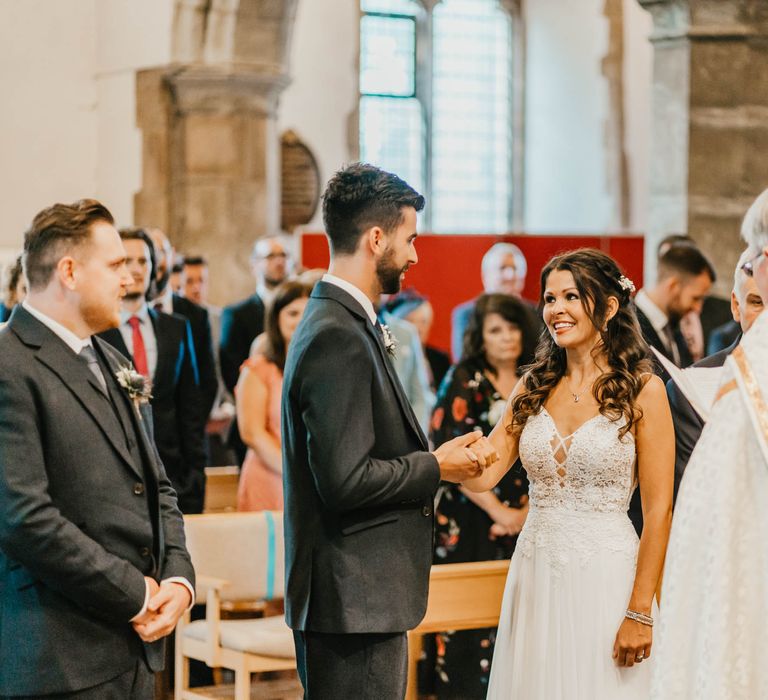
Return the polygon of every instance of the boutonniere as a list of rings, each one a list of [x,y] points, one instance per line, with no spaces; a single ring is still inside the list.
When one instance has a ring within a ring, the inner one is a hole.
[[[151,392],[151,383],[149,379],[138,372],[133,367],[127,366],[123,366],[118,369],[116,373],[116,377],[120,385],[126,392],[138,410],[141,405],[149,402],[152,397]]]
[[[382,324],[381,327],[385,348],[389,356],[394,358],[396,356],[397,346],[397,342],[389,328],[386,324]]]

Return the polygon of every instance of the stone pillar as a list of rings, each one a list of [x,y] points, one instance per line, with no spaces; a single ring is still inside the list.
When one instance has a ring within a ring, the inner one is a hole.
[[[654,31],[651,38],[655,51],[653,97],[653,121],[649,225],[646,252],[647,277],[652,278],[655,270],[655,245],[666,233],[689,232],[713,260],[718,272],[717,293],[730,294],[734,267],[743,246],[739,238],[740,221],[754,197],[768,185],[768,91],[764,78],[768,70],[768,0],[638,0],[654,17]]]
[[[175,64],[137,73],[137,121],[143,136],[143,186],[135,198],[135,222],[139,225],[160,227],[168,233],[175,246],[183,252],[205,255],[211,270],[210,300],[215,304],[225,304],[253,293],[254,284],[248,260],[255,239],[280,231],[280,190],[279,137],[276,120],[279,97],[289,82],[287,60],[297,0],[176,0],[173,45]]]

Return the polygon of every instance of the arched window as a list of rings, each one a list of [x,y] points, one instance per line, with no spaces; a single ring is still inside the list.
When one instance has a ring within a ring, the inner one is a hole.
[[[516,132],[515,71],[513,56],[517,56],[509,0],[361,0],[360,107],[360,159],[397,173],[427,196],[424,227],[435,232],[507,232],[520,212],[515,211],[515,152],[512,135]]]

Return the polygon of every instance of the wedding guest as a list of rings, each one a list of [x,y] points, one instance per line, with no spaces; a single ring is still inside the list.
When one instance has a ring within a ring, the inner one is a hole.
[[[416,328],[427,363],[430,374],[429,380],[432,390],[436,392],[439,388],[444,377],[451,365],[450,358],[448,354],[429,344],[429,337],[434,318],[434,314],[432,306],[428,299],[412,289],[406,289],[388,300],[385,305],[387,312],[409,322]]]
[[[156,265],[155,275],[148,294],[153,309],[168,314],[178,314],[185,317],[190,324],[199,374],[199,379],[202,395],[202,411],[205,416],[211,411],[218,392],[218,385],[213,346],[213,336],[209,315],[206,309],[194,302],[174,292],[170,282],[174,261],[177,255],[169,239],[162,230],[155,228],[146,230],[153,242]]]
[[[676,444],[675,477],[675,488],[674,493],[676,497],[687,464],[704,427],[705,421],[694,409],[674,382],[670,379],[666,387],[674,420]],[[753,254],[748,248],[742,254],[737,264],[734,277],[734,285],[731,298],[731,306],[734,320],[739,326],[742,333],[746,333],[764,309],[765,303],[753,277],[748,275],[743,268]],[[737,346],[741,336],[739,336],[726,348],[695,363],[693,367],[708,368],[719,373],[727,358]]]
[[[152,417],[141,383],[129,382],[130,392],[122,383],[128,361],[95,334],[120,324],[120,298],[132,281],[125,265],[125,251],[109,211],[96,200],[82,200],[70,205],[56,204],[38,212],[24,238],[24,264],[29,292],[0,336],[0,570],[2,650],[0,697],[152,700],[154,696],[154,673],[164,668],[164,641],[194,598],[194,571],[184,544],[183,523],[174,492],[154,448],[150,427]]]
[[[410,404],[423,431],[428,432],[431,413],[435,403],[435,393],[431,387],[428,367],[417,329],[409,322],[390,313],[383,307],[378,311],[379,320],[393,341],[390,353],[390,358]]]
[[[14,307],[23,301],[26,295],[26,285],[23,274],[22,263],[22,257],[20,254],[11,265],[4,271],[4,280],[2,290],[3,294],[2,303],[0,306],[0,322],[4,322],[8,320]]]
[[[246,299],[223,309],[220,346],[220,357],[223,379],[228,389],[233,390],[238,380],[241,365],[248,357],[252,342],[264,329],[264,322],[266,305],[271,302],[277,288],[287,277],[290,271],[291,261],[290,250],[283,236],[267,236],[256,241],[251,258],[251,267],[256,283],[256,292]]]
[[[209,319],[213,344],[213,359],[218,388],[214,402],[209,414],[206,429],[209,445],[209,465],[229,465],[234,463],[235,455],[225,444],[235,413],[235,405],[234,398],[225,385],[222,378],[219,357],[219,345],[222,308],[210,304],[208,299],[209,285],[209,268],[207,260],[201,256],[186,256],[183,263],[181,283],[181,296],[206,310]]]
[[[484,255],[481,264],[481,274],[483,286],[485,293],[502,293],[521,298],[527,273],[527,260],[519,247],[513,244],[505,242],[500,242],[493,245]],[[454,360],[458,361],[462,353],[464,333],[470,318],[476,298],[462,303],[453,309],[451,315],[451,352]]]
[[[715,295],[707,295],[702,302],[701,309],[691,311],[680,319],[680,330],[685,340],[694,363],[714,351],[708,350],[714,330],[731,319],[730,302]],[[672,246],[683,245],[697,247],[696,241],[688,235],[682,234],[673,234],[667,236],[660,241],[657,248],[657,259],[664,255]]]
[[[741,336],[742,332],[741,325],[732,319],[713,329],[710,335],[707,344],[707,354],[710,355],[717,353],[729,347]]]
[[[478,428],[487,436],[503,415],[506,402],[519,379],[523,367],[533,360],[536,343],[536,329],[523,302],[506,294],[487,294],[477,298],[465,335],[461,361],[450,370],[441,387],[432,423],[432,440],[436,447],[457,436]],[[442,484],[436,510],[435,564],[506,559],[511,557],[528,509],[528,482],[522,470],[511,468],[492,490],[477,494],[457,484]],[[435,688],[438,698],[486,698],[496,629],[486,629],[441,633],[436,637]]]
[[[241,437],[248,448],[242,468],[238,490],[238,511],[283,510],[282,460],[280,415],[283,374],[288,346],[302,316],[313,286],[297,281],[286,281],[277,288],[267,312],[263,351],[250,356],[243,364],[236,390],[237,420]]]
[[[256,241],[251,258],[251,266],[256,282],[256,290],[253,295],[235,304],[227,306],[222,310],[219,356],[222,378],[227,389],[232,392],[239,378],[240,367],[249,356],[251,346],[255,338],[263,332],[266,306],[272,299],[275,290],[288,276],[291,266],[290,250],[284,236],[267,236]],[[240,464],[245,459],[246,448],[239,435],[235,421],[228,437],[228,445],[235,453]]]
[[[716,278],[716,274],[710,262],[697,247],[686,245],[672,245],[658,260],[656,283],[640,290],[635,297],[636,313],[644,339],[651,346],[655,348],[679,367],[689,366],[692,362],[692,356],[680,330],[680,320],[691,311],[700,311],[705,298]],[[657,372],[665,382],[670,378],[660,365],[656,363]]]
[[[154,265],[152,241],[143,229],[124,229],[119,233],[126,252],[126,264],[132,278],[122,302],[119,327],[104,331],[100,336],[132,361],[136,370],[151,380],[151,400],[154,434],[158,452],[178,496],[179,508],[186,514],[203,512],[206,458],[204,442],[205,413],[203,407],[196,360],[189,322],[183,317],[156,311],[148,305],[146,297],[154,272]]]

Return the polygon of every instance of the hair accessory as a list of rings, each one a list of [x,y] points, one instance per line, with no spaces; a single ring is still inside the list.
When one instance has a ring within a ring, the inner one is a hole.
[[[624,275],[619,276],[618,284],[622,289],[630,294],[635,292],[636,288],[632,280]]]

